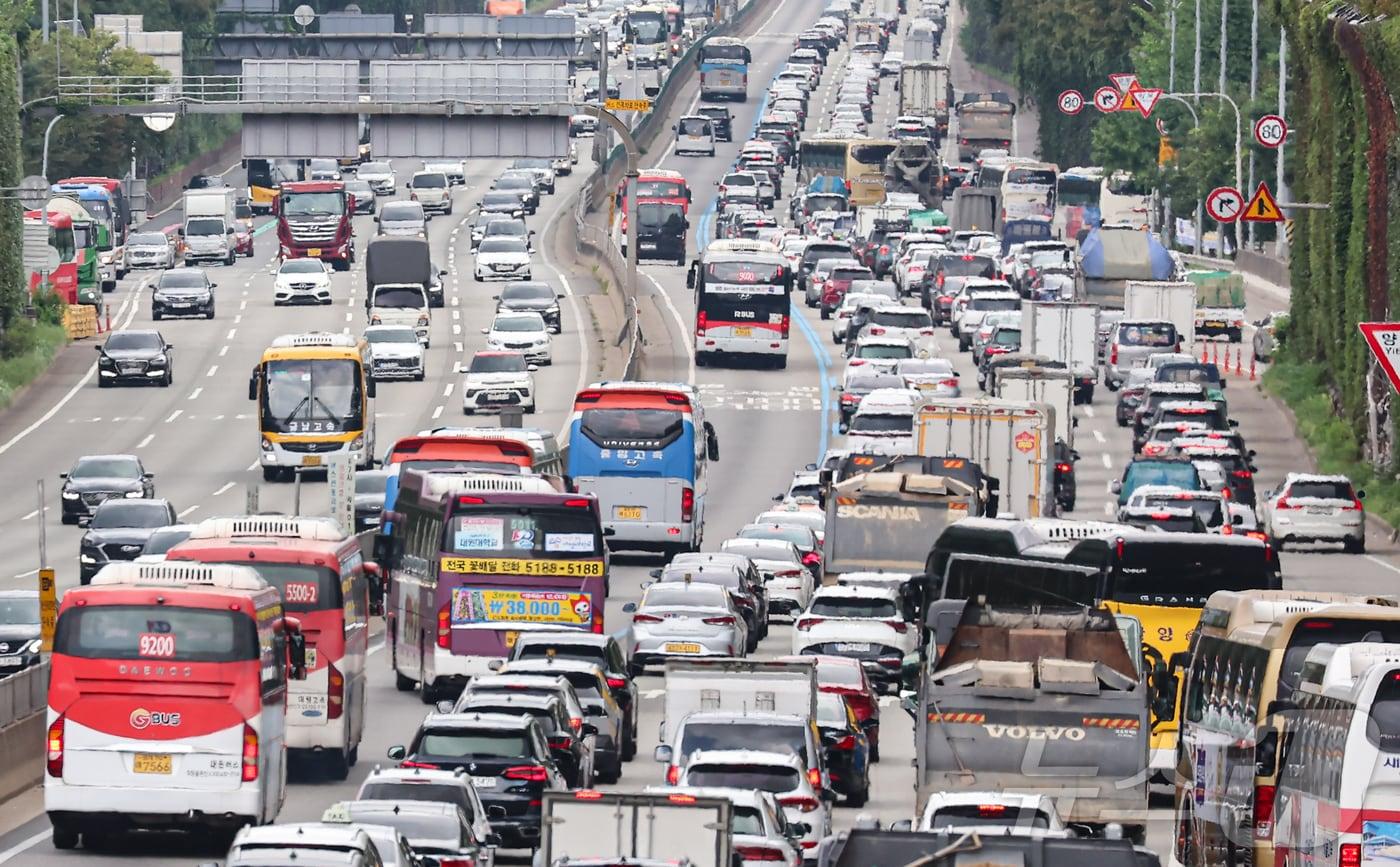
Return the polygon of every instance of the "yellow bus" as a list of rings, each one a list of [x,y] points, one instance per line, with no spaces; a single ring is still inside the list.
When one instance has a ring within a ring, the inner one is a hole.
[[[314,332],[277,337],[265,351],[249,379],[249,399],[257,402],[260,437],[259,461],[265,481],[290,481],[298,468],[324,468],[330,455],[349,453],[359,469],[372,468],[375,441],[374,380],[369,374],[367,343],[349,334]]]
[[[845,180],[848,190],[850,204],[854,206],[876,205],[884,201],[886,192],[885,162],[898,149],[898,142],[887,139],[853,138],[840,135],[817,134],[804,137],[801,142],[799,180],[805,183],[819,176],[836,176]]]
[[[1172,672],[1182,671],[1181,731],[1175,758],[1175,855],[1184,867],[1202,867],[1224,863],[1275,867],[1274,816],[1282,744],[1290,737],[1287,724],[1309,651],[1320,644],[1338,645],[1363,641],[1400,642],[1400,609],[1393,599],[1338,593],[1276,590],[1261,592],[1217,592],[1208,599],[1186,656],[1172,661]]]

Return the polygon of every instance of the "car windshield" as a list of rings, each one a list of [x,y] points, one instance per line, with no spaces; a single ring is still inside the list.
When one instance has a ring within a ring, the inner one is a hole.
[[[160,288],[204,288],[206,284],[206,277],[201,271],[179,269],[165,272],[161,277],[159,283]]]
[[[279,269],[279,273],[290,274],[324,274],[325,270],[320,260],[311,258],[286,259]]]
[[[721,588],[711,585],[688,585],[654,584],[645,591],[643,607],[662,606],[684,606],[718,608],[723,608],[725,604],[725,591]]]
[[[136,499],[107,501],[98,507],[93,516],[90,525],[91,529],[131,528],[155,528],[170,525],[170,518],[168,508],[164,502]]]
[[[91,478],[137,478],[141,476],[141,467],[136,458],[113,457],[111,458],[96,458],[80,460],[69,473],[69,477],[74,479]]]
[[[850,422],[850,432],[854,434],[913,434],[913,415],[909,413],[857,413]]]
[[[876,325],[910,329],[931,328],[931,320],[928,312],[910,312],[880,311],[876,310],[870,321]]]
[[[141,550],[141,555],[163,555],[176,545],[186,540],[191,532],[189,528],[183,527],[159,530],[148,539]]]
[[[524,356],[518,353],[510,353],[492,354],[478,353],[471,361],[469,372],[474,373],[485,373],[524,372],[527,368]]]
[[[968,304],[968,309],[974,311],[1009,311],[1020,310],[1021,300],[1017,298],[973,297]]]
[[[185,231],[187,235],[218,235],[224,233],[224,226],[222,220],[215,218],[197,218],[187,221]]]
[[[691,786],[712,786],[753,789],[774,793],[790,792],[798,787],[800,776],[797,769],[783,766],[734,764],[718,765],[690,765],[685,776],[685,784]]]
[[[1219,369],[1215,364],[1207,363],[1197,363],[1193,364],[1175,364],[1163,365],[1157,369],[1156,382],[1187,382],[1213,384],[1219,384],[1221,380]]]
[[[682,728],[679,755],[689,755],[698,750],[733,749],[747,749],[796,755],[806,762],[806,730],[800,725],[770,725],[746,723],[731,719],[722,721],[688,722]]]
[[[523,729],[481,729],[453,728],[449,729],[429,729],[423,732],[413,752],[420,756],[465,758],[480,757],[493,757],[512,758],[532,756],[528,734]]]
[[[110,336],[104,345],[105,350],[158,350],[162,348],[161,338],[156,334],[148,332],[119,332]]]
[[[496,180],[494,186],[498,189],[528,189],[533,187],[533,179],[521,176],[502,176]]]
[[[1127,346],[1158,347],[1165,347],[1174,345],[1177,341],[1176,327],[1169,323],[1139,323],[1119,326],[1118,343]]]
[[[939,808],[931,818],[929,824],[931,829],[975,827],[1011,827],[1045,829],[1049,827],[1048,817],[1039,810],[1010,808],[1003,804],[961,804]]]
[[[998,346],[1005,347],[1014,347],[1020,345],[1022,333],[1021,330],[1001,327],[997,329],[995,334],[992,339],[992,343]]]
[[[413,176],[412,188],[419,189],[447,188],[448,183],[445,175],[440,173],[426,173]]]
[[[415,331],[408,327],[380,327],[367,330],[365,334],[366,340],[372,344],[410,343],[417,344],[417,337]]]
[[[867,344],[860,347],[857,354],[862,359],[902,359],[911,358],[913,353],[911,347],[904,345]]]
[[[169,240],[163,233],[138,233],[131,235],[128,239],[128,246],[169,246]]]
[[[996,276],[996,270],[993,260],[988,257],[969,255],[945,257],[939,267],[946,276],[955,277],[974,277],[991,278]]]
[[[1135,461],[1128,466],[1124,489],[1132,489],[1145,484],[1170,486],[1190,490],[1198,489],[1199,478],[1194,467],[1189,462],[1171,461],[1152,461]]]
[[[545,330],[542,318],[535,316],[500,316],[495,319],[492,326],[492,331],[507,332],[537,332]]]
[[[741,528],[738,534],[739,538],[774,539],[790,542],[801,548],[814,548],[814,540],[811,530],[806,528],[791,526],[762,525]]]
[[[39,623],[39,601],[37,596],[15,596],[13,597],[0,597],[0,625],[30,625]]]
[[[758,182],[757,178],[750,174],[746,173],[732,173],[727,175],[721,180],[721,184],[727,187],[740,186],[755,186]]]
[[[514,300],[555,300],[555,293],[552,287],[546,284],[514,284],[506,287],[501,293],[501,301]]]
[[[528,252],[525,242],[517,236],[508,236],[498,235],[483,239],[478,248],[478,253],[523,253]]]
[[[368,780],[358,794],[357,800],[406,801],[422,801],[454,804],[462,808],[471,818],[472,804],[465,785],[457,783],[407,782]]]
[[[383,206],[380,211],[380,222],[393,221],[424,221],[424,213],[421,205],[415,202],[408,203],[390,203]]]

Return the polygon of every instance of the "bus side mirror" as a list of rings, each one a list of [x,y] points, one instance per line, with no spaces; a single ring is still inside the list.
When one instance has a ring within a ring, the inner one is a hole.
[[[376,380],[371,376],[366,376],[366,396],[371,399],[376,397]]]
[[[256,367],[248,380],[248,400],[256,400],[258,397],[258,373]]]
[[[697,262],[693,260],[688,271],[686,281],[687,288],[695,289],[696,281]]]
[[[707,458],[711,461],[719,461],[720,455],[717,435],[713,426],[710,422],[705,422],[704,427],[707,449]]]

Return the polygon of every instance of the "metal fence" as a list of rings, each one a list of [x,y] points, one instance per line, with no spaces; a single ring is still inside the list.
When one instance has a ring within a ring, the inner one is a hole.
[[[0,680],[0,728],[6,727],[35,713],[43,711],[46,705],[50,664],[46,661],[39,665]]]

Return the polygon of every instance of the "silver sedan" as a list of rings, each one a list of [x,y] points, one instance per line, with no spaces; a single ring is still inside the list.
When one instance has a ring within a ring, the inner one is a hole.
[[[714,584],[682,581],[653,584],[645,589],[640,603],[627,603],[622,610],[632,614],[630,667],[635,677],[648,665],[660,663],[671,657],[737,657],[745,655],[748,642],[745,621],[725,588]]]

